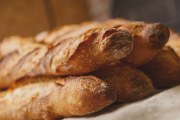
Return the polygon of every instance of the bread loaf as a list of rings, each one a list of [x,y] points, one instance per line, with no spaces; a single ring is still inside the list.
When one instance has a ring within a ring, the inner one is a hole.
[[[175,52],[171,47],[164,47],[150,62],[146,64],[141,67],[142,71],[144,71],[151,79],[152,80],[155,87],[160,89],[169,88],[175,86],[179,84],[180,84],[180,59]]]
[[[48,77],[30,78],[26,78],[25,80],[21,81],[14,86],[15,87],[7,91],[0,93],[0,106],[1,110],[0,115],[0,120],[53,120],[57,118],[63,117],[76,116],[80,116],[92,113],[98,111],[102,109],[110,104],[115,101],[116,97],[113,91],[107,83],[95,77],[91,76],[85,76],[81,77],[73,77],[61,78],[57,77],[53,78]]]
[[[56,44],[43,44],[35,42],[32,40],[26,40],[26,38],[18,37],[11,37],[6,39],[0,43],[0,88],[7,87],[15,81],[21,78],[29,76],[33,77],[41,75],[57,75],[61,76],[74,75],[81,75],[85,73],[91,72],[102,66],[106,64],[110,64],[118,62],[121,59],[127,56],[131,52],[133,44],[132,35],[126,31],[122,30],[117,30],[114,28],[96,28],[85,32],[81,35],[64,40],[64,39],[57,40]]]
[[[157,53],[160,50],[164,47],[168,40],[170,35],[169,36],[169,31],[167,27],[160,23],[152,23],[138,22],[134,22],[122,19],[113,19],[111,20],[106,21],[100,26],[113,27],[114,27],[121,30],[125,30],[133,34],[134,44],[132,52],[124,59],[124,62],[130,64],[134,66],[140,66],[150,61]]]
[[[106,81],[116,92],[117,97],[117,101],[115,102],[131,102],[135,101],[140,100],[150,95],[154,92],[154,88],[151,81],[148,76],[147,76],[142,72],[135,68],[125,65],[121,65],[117,66],[111,66],[100,69],[95,72],[94,75]]]
[[[112,28],[112,27],[116,28],[120,30],[125,30],[132,34],[133,34],[134,43],[134,47],[131,53],[125,58],[124,62],[135,66],[140,66],[150,61],[158,51],[162,49],[167,42],[169,38],[169,31],[167,27],[160,23],[153,23],[137,22],[133,22],[128,20],[122,19],[112,19],[104,22],[99,23],[97,22],[91,22],[83,23],[78,26],[79,25],[70,25],[62,27],[56,29],[52,32],[50,32],[45,36],[40,38],[40,40],[37,39],[36,41],[48,44],[51,43],[55,44],[58,41],[62,39],[66,39],[71,37],[75,37],[82,34],[83,32],[93,28],[99,27],[104,28]]]

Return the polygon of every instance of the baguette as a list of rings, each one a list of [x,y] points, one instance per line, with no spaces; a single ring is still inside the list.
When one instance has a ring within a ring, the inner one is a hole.
[[[106,81],[116,92],[117,97],[117,101],[115,102],[122,102],[126,103],[127,102],[131,102],[135,101],[140,100],[152,94],[154,91],[155,90],[153,86],[151,81],[148,76],[147,76],[142,72],[130,66],[124,65],[121,65],[117,66],[111,66],[100,69],[95,72],[94,75]]]
[[[6,39],[0,43],[0,88],[4,88],[7,87],[15,81],[24,77],[33,77],[41,75],[57,75],[61,76],[74,75],[80,75],[86,73],[91,72],[103,65],[115,63],[126,56],[131,52],[133,44],[133,40],[131,35],[127,31],[121,30],[117,30],[113,28],[96,28],[88,31],[79,36],[66,39],[67,40],[61,40],[55,44],[42,44],[35,42],[32,40],[26,40],[26,38],[17,37],[11,37]]]
[[[43,35],[45,37],[36,37],[41,39],[35,41],[40,41],[47,44],[51,43],[55,44],[58,41],[62,39],[66,39],[72,37],[76,37],[74,36],[80,35],[85,31],[86,31],[92,28],[101,27],[101,28],[108,27],[112,27],[116,28],[120,30],[125,30],[133,34],[134,43],[134,47],[132,51],[123,61],[126,63],[136,66],[140,66],[150,61],[158,51],[162,49],[167,42],[169,38],[169,32],[168,28],[163,25],[164,24],[156,23],[155,23],[133,22],[123,19],[113,19],[101,23],[95,22],[90,22],[81,24],[80,23],[79,28],[78,25],[71,25],[58,28],[52,32],[49,33],[45,35],[41,34],[37,36],[41,36]],[[77,30],[77,28],[78,29],[78,33]],[[54,38],[59,38],[57,39]]]
[[[164,47],[150,62],[142,66],[141,69],[143,71],[150,77],[153,82],[154,86],[159,89],[165,88],[169,88],[177,85],[180,84],[180,59],[175,52],[171,47]]]
[[[134,44],[132,52],[124,59],[124,63],[127,63],[134,66],[140,66],[150,61],[157,53],[157,52],[161,50],[167,42],[169,38],[169,31],[167,27],[160,23],[152,23],[136,22],[132,22],[127,20],[121,19],[111,19],[113,20],[109,20],[101,24],[103,25],[100,26],[105,26],[114,27],[118,29],[125,30],[126,30],[132,34],[133,34]]]
[[[46,77],[32,78],[28,78],[24,81],[20,81],[11,89],[5,92],[0,93],[0,109],[1,107],[0,118],[2,120],[54,120],[58,118],[73,116],[81,116],[89,114],[100,110],[107,106],[115,101],[116,97],[113,91],[108,84],[101,80],[93,76],[85,76],[81,77],[53,78]]]

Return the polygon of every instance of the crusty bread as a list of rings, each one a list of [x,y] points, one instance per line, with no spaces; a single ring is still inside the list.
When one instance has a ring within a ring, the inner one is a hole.
[[[154,88],[151,81],[148,76],[147,76],[142,72],[135,68],[125,65],[121,65],[117,66],[111,66],[100,69],[95,72],[94,75],[106,81],[116,92],[117,97],[117,101],[115,102],[131,102],[135,101],[140,100],[150,95],[154,92]]]
[[[171,47],[164,47],[150,62],[141,67],[142,70],[150,77],[153,82],[153,83],[156,88],[167,88],[172,87],[176,85],[180,84],[180,59],[175,52]]]
[[[0,108],[4,108],[0,110],[0,120],[53,120],[61,117],[78,116],[86,115],[100,110],[114,102],[133,102],[144,98],[154,92],[154,88],[150,79],[142,72],[135,68],[143,65],[151,61],[156,54],[162,49],[168,40],[169,36],[169,30],[162,24],[156,23],[133,22],[125,20],[117,19],[106,21],[101,23],[95,22],[84,23],[79,25],[74,25],[64,26],[56,29],[51,32],[46,32],[39,34],[33,38],[26,38],[15,36],[4,39],[0,44],[0,89],[11,87],[6,91],[2,91],[0,94]],[[84,76],[92,74],[96,76]],[[67,77],[72,75],[77,75],[73,77]]]
[[[21,78],[29,76],[50,75],[57,75],[61,76],[74,75],[81,75],[85,73],[91,72],[104,65],[105,64],[109,64],[114,63],[125,57],[129,54],[132,49],[133,44],[132,35],[127,32],[128,31],[122,30],[117,30],[114,28],[96,28],[85,32],[81,35],[75,37],[69,38],[65,40],[56,38],[56,43],[50,44],[43,44],[32,41],[34,40],[29,40],[25,38],[17,37],[11,37],[6,39],[0,43],[0,59],[1,57],[0,66],[0,88],[7,87],[15,81]]]
[[[162,49],[167,42],[169,38],[169,31],[167,27],[160,23],[154,23],[136,22],[123,19],[113,19],[102,22],[91,22],[83,23],[79,25],[71,25],[65,26],[58,28],[53,31],[46,34],[42,33],[38,35],[40,37],[37,37],[36,41],[39,42],[47,44],[54,43],[57,41],[61,39],[66,39],[71,37],[75,37],[82,34],[83,32],[93,28],[99,27],[104,28],[113,28],[111,27],[121,30],[125,30],[132,34],[133,34],[134,44],[132,52],[125,58],[124,62],[135,66],[140,66],[150,61],[158,51]],[[54,39],[57,38],[59,39]]]
[[[106,21],[100,26],[105,26],[114,27],[118,29],[125,30],[126,30],[132,34],[133,34],[134,43],[134,47],[131,53],[125,58],[124,62],[135,66],[140,66],[148,62],[156,55],[158,51],[162,49],[167,42],[169,38],[169,31],[167,27],[160,23],[154,23],[136,22],[130,21],[122,19],[114,19]]]
[[[80,116],[92,113],[98,111],[102,109],[110,104],[115,101],[116,97],[113,91],[107,83],[95,77],[91,76],[83,76],[83,77],[51,78],[46,77],[32,78],[28,78],[24,81],[25,80],[21,81],[11,89],[5,92],[0,93],[0,106],[1,110],[0,115],[0,120],[54,120],[55,118],[73,116]]]

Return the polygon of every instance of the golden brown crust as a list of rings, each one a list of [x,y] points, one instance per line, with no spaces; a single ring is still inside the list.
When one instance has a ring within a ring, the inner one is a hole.
[[[134,48],[133,50],[124,61],[126,63],[131,64],[135,66],[140,66],[150,61],[159,50],[163,48],[163,46],[167,43],[169,36],[169,29],[162,24],[158,23],[154,23],[136,22],[123,19],[112,19],[101,23],[95,22],[93,22],[83,23],[78,26],[79,25],[71,25],[63,27],[58,28],[54,31],[50,33],[49,33],[40,40],[47,44],[52,43],[56,43],[55,38],[54,40],[55,37],[61,39],[63,38],[74,37],[78,35],[82,34],[82,32],[89,30],[89,29],[98,27],[105,28],[103,27],[109,28],[113,27],[122,30],[126,30],[132,34],[133,34],[134,42]],[[78,30],[80,32],[75,32]]]
[[[0,54],[1,58],[0,65],[0,88],[6,87],[14,81],[23,77],[29,76],[48,75],[58,75],[62,76],[69,75],[79,75],[90,72],[105,64],[108,64],[116,62],[128,55],[132,49],[133,43],[131,34],[123,30],[117,30],[114,28],[97,28],[84,32],[82,35],[66,39],[67,40],[56,40],[56,43],[50,44],[41,44],[36,42],[25,40],[20,37],[11,37],[7,39],[0,43]],[[8,55],[13,53],[17,53],[14,55]],[[9,47],[9,43],[11,46],[13,47]],[[2,63],[6,62],[6,64]]]
[[[167,42],[169,38],[169,31],[167,27],[160,23],[150,23],[138,22],[134,22],[122,19],[111,19],[113,20],[109,20],[103,23],[102,26],[105,24],[105,26],[109,26],[117,28],[117,29],[126,30],[132,34],[133,34],[134,42],[134,47],[131,53],[125,58],[124,62],[136,66],[140,66],[150,61],[159,50],[163,48],[163,47]]]
[[[156,23],[155,23],[133,22],[128,20],[122,19],[112,19],[101,23],[95,22],[93,22],[83,23],[78,26],[79,25],[71,25],[63,27],[61,27],[52,32],[48,34],[44,38],[43,40],[43,36],[41,41],[42,41],[47,44],[51,43],[55,43],[63,38],[74,37],[78,35],[82,34],[82,32],[89,30],[89,29],[98,27],[105,28],[103,27],[109,28],[113,27],[122,30],[126,30],[132,34],[133,34],[134,42],[134,46],[133,50],[124,61],[126,63],[136,66],[140,66],[150,61],[159,50],[162,49],[165,44],[168,40],[169,36],[169,32],[168,28],[163,25],[164,24]],[[53,39],[55,38],[59,38],[59,40]]]
[[[154,92],[154,89],[151,81],[145,74],[138,70],[129,66],[123,65],[119,65],[121,66],[108,67],[97,70],[94,74],[100,78],[104,80],[111,85],[111,87],[115,89],[117,96],[117,102],[130,102],[139,100],[144,98],[148,96]]]
[[[31,120],[33,119],[38,120],[52,120],[56,118],[62,117],[75,116],[80,116],[92,113],[98,111],[112,103],[116,98],[114,93],[107,83],[95,77],[91,76],[86,76],[82,77],[56,78],[41,77],[37,78],[29,78],[25,80],[27,82],[20,83],[14,88],[0,94],[0,108],[3,108],[0,113],[0,119],[3,120],[26,120],[24,119]]]
[[[154,86],[157,88],[167,88],[180,84],[180,59],[175,52],[171,47],[166,47],[158,53],[150,62],[143,66],[142,67],[141,69],[150,77],[153,82]]]

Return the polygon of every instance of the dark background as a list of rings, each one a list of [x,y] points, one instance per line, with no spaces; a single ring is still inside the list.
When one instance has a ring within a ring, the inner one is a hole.
[[[180,32],[180,0],[114,0],[112,3],[112,17],[121,17],[126,18],[132,20],[136,20],[152,22],[161,22],[176,30]]]

